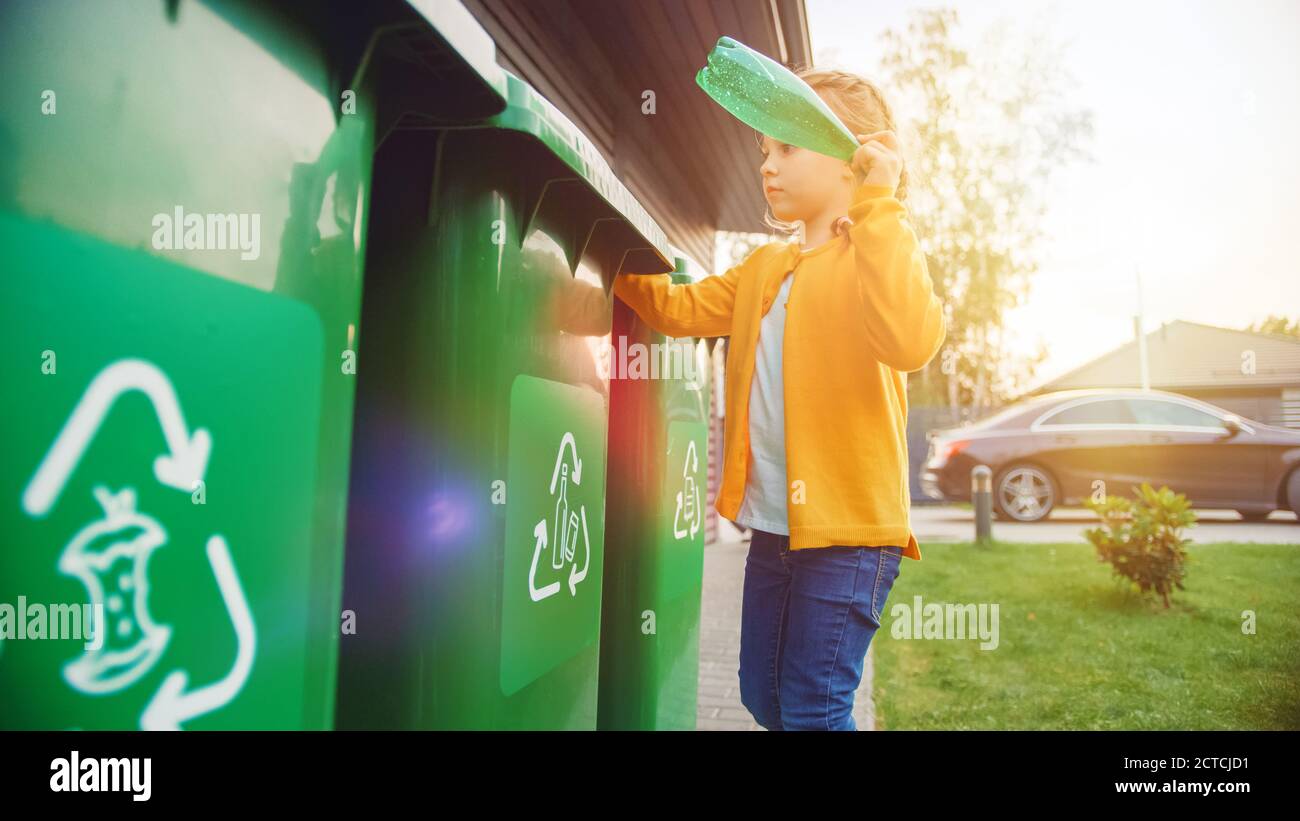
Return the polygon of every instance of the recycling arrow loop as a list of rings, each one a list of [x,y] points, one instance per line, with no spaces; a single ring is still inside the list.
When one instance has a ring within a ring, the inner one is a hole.
[[[22,504],[28,514],[38,518],[47,514],[57,500],[72,473],[118,397],[132,390],[140,390],[151,400],[169,450],[154,460],[154,473],[161,483],[189,493],[204,477],[212,445],[211,435],[202,427],[190,434],[173,387],[167,376],[152,363],[138,359],[124,359],[109,365],[93,379],[23,492]]]
[[[147,730],[179,730],[182,723],[220,708],[233,699],[243,687],[250,673],[256,649],[256,632],[250,609],[237,575],[228,545],[221,535],[213,535],[207,542],[206,551],[236,634],[237,642],[236,659],[230,671],[221,680],[189,692],[184,692],[189,676],[184,670],[175,670],[166,677],[141,716],[141,728]]]
[[[550,485],[550,493],[554,495],[558,481],[565,447],[569,447],[573,450],[575,467],[572,473],[571,478],[575,485],[581,485],[582,465],[582,460],[577,456],[576,440],[572,432],[566,432],[563,437],[558,451]]]

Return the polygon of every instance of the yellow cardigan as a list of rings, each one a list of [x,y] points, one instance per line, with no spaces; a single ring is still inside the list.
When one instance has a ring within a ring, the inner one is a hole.
[[[893,187],[863,184],[855,187],[849,213],[854,224],[844,233],[805,254],[796,243],[774,242],[759,247],[735,268],[690,284],[673,284],[669,275],[619,274],[612,291],[654,329],[670,337],[730,337],[726,361],[724,458],[722,484],[714,507],[723,516],[734,521],[743,499],[749,450],[748,402],[760,324],[788,271],[795,271],[788,301],[783,357],[790,549],[838,545],[904,546],[904,556],[920,561],[921,552],[910,526],[906,374],[923,368],[934,357],[947,336],[944,313],[909,218]]]

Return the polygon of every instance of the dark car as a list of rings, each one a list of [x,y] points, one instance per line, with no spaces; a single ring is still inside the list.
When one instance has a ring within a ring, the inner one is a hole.
[[[1099,490],[1132,498],[1132,488],[1146,482],[1185,494],[1196,508],[1232,508],[1249,520],[1261,520],[1277,509],[1300,510],[1300,431],[1249,420],[1208,403],[1165,391],[1132,389],[1060,391],[1032,398],[969,425],[929,432],[930,451],[921,474],[922,492],[934,499],[971,501],[971,469],[980,463],[993,469],[993,508],[1000,519],[1030,522],[1045,518],[1055,506],[1079,504]]]

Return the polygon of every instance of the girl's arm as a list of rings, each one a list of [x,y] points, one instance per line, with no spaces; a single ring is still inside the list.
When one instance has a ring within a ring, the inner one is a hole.
[[[625,302],[653,329],[670,337],[712,337],[729,335],[732,331],[732,317],[736,290],[742,270],[752,255],[721,275],[712,275],[694,283],[686,284],[672,283],[670,274],[620,274],[615,279],[612,291]]]
[[[946,338],[946,324],[941,301],[935,293],[924,254],[902,203],[894,197],[894,186],[862,183],[855,188],[848,215],[855,222],[848,230],[856,257],[859,294],[869,343],[877,360],[902,373],[920,370],[933,359]]]

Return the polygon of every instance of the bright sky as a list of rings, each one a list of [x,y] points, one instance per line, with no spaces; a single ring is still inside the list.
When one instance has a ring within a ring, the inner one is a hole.
[[[1064,171],[1049,211],[1040,265],[1026,304],[1015,311],[1012,324],[1029,350],[1042,338],[1050,354],[1032,382],[1051,378],[1131,340],[1137,297],[1134,270],[1140,267],[1146,331],[1164,322],[1179,319],[1240,328],[1271,313],[1300,316],[1300,45],[1300,3],[1295,0],[1123,0],[952,0],[964,30],[963,43],[975,47],[986,25],[999,18],[1045,26],[1064,47],[1062,59],[1078,83],[1076,104],[1093,110],[1096,131],[1090,149],[1097,162]],[[909,9],[940,5],[913,0],[806,0],[815,62],[832,62],[875,78],[882,47],[878,34],[888,28],[904,29]]]

